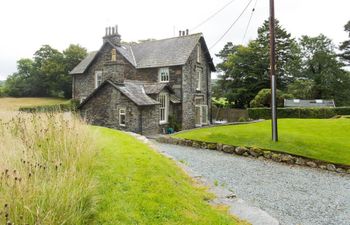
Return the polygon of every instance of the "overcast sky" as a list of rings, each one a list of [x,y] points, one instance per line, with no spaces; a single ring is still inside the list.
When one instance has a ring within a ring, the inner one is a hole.
[[[191,29],[205,20],[209,16],[232,0],[148,0],[144,1],[128,0],[101,0],[97,1],[83,0],[2,0],[0,4],[0,80],[6,79],[6,76],[16,71],[16,61],[21,58],[32,57],[34,52],[39,49],[41,45],[48,44],[52,47],[62,51],[72,43],[81,45],[91,51],[99,49],[106,26],[118,24],[120,33],[124,41],[135,41],[150,38],[161,39],[178,35],[178,30],[190,29],[189,33],[202,32],[209,47],[218,40],[242,11],[249,0],[236,0],[215,17],[196,30]],[[343,26],[350,20],[350,0],[275,0],[276,10],[276,18],[280,20],[282,26],[295,37],[299,37],[304,34],[314,36],[322,33],[331,38],[336,45],[348,38]],[[253,0],[249,8],[227,35],[211,51],[212,56],[220,50],[226,42],[231,41],[235,44],[240,44],[256,37],[257,29],[268,17],[269,11],[269,0],[257,0],[257,5],[245,40],[242,40],[255,0]]]

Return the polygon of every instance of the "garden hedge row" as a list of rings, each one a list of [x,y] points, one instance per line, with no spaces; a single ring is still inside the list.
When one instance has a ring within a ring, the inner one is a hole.
[[[79,102],[70,100],[69,102],[65,103],[50,105],[44,105],[25,107],[21,107],[20,106],[19,111],[26,112],[34,113],[35,112],[61,112],[76,111],[78,104],[78,103]]]
[[[350,115],[350,107],[337,107],[335,108],[278,108],[277,111],[278,118],[329,118],[333,117],[337,115]],[[256,119],[270,119],[271,117],[271,109],[269,108],[249,108],[248,111],[249,118]]]

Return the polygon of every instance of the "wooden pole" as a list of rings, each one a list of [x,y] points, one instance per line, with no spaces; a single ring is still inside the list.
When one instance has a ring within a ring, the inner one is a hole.
[[[274,0],[270,0],[270,21],[269,25],[270,31],[270,69],[271,89],[271,102],[272,122],[272,140],[275,142],[279,141],[278,140],[277,116],[276,95],[276,71],[275,50],[275,17],[274,4]]]

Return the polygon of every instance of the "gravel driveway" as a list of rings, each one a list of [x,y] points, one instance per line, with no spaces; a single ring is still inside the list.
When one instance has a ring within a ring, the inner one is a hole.
[[[350,225],[350,176],[305,167],[291,166],[270,161],[231,155],[225,153],[203,149],[196,149],[188,147],[165,144],[154,142],[157,148],[161,151],[172,156],[179,161],[185,164],[195,172],[212,182],[234,191],[238,197],[260,208],[279,220],[282,225]]]

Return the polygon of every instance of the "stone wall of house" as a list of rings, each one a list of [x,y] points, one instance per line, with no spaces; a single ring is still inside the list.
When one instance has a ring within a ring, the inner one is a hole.
[[[119,83],[126,77],[136,72],[136,71],[133,67],[122,55],[117,52],[117,60],[114,62],[111,61],[111,54],[112,46],[109,44],[105,44],[100,51],[94,61],[89,68],[85,74],[79,75],[73,75],[73,98],[79,100],[82,98],[86,97],[92,93],[95,88],[95,71],[102,71],[102,81],[109,79]]]
[[[195,97],[199,96],[203,96],[204,100],[204,103],[208,105],[208,119],[210,122],[211,114],[210,116],[211,108],[211,93],[210,95],[211,89],[211,72],[208,64],[205,59],[204,48],[202,47],[200,52],[201,52],[200,62],[197,62],[197,46],[191,54],[187,62],[183,67],[182,92],[183,92],[182,107],[182,129],[190,129],[195,127]],[[199,79],[197,75],[197,69],[201,69],[202,71],[200,90],[196,90]]]
[[[126,79],[132,80],[136,80],[152,82],[159,82],[158,72],[159,68],[148,68],[144,69],[139,69],[134,73],[128,73],[126,77]],[[177,97],[181,98],[181,93],[182,73],[182,66],[171,66],[173,67],[169,67],[169,75],[170,77],[169,86],[174,90]]]
[[[80,112],[82,117],[86,118],[87,122],[96,125],[101,126],[133,132],[140,133],[140,122],[139,124],[140,113],[138,107],[130,100],[110,85],[106,83],[106,86],[102,88],[87,102],[81,107]],[[119,126],[119,108],[126,108],[126,126]]]
[[[158,134],[161,132],[159,122],[159,105],[155,105],[157,106],[148,106],[140,108],[142,116],[142,135],[151,135]]]
[[[157,134],[160,132],[159,121],[159,109],[155,106],[139,107],[133,102],[116,89],[107,83],[106,86],[100,89],[90,100],[85,103],[80,110],[81,115],[91,124],[101,126],[122,130],[138,133],[141,133],[142,128],[142,135],[148,135]],[[119,126],[119,111],[122,107],[126,110],[126,126]],[[142,120],[140,119],[142,114]]]

